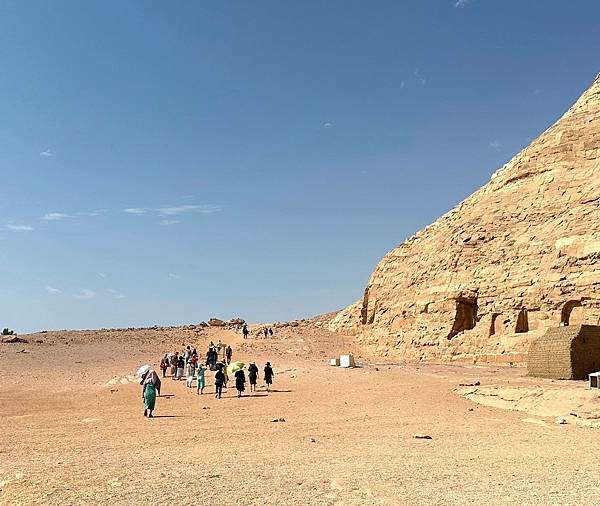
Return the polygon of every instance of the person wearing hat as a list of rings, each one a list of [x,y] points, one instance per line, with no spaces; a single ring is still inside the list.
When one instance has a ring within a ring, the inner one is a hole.
[[[256,362],[251,362],[248,368],[248,375],[250,386],[250,390],[255,392],[256,391],[256,387],[258,376],[258,372],[259,372],[258,368],[255,363]]]
[[[274,373],[272,368],[270,362],[266,362],[266,364],[264,368],[264,376],[265,382],[267,386],[267,391],[270,391],[270,387],[273,382],[273,379]]]
[[[245,383],[246,381],[245,374],[242,368],[236,371],[234,375],[235,377],[236,389],[238,392],[238,397],[241,397],[243,392],[245,389]]]

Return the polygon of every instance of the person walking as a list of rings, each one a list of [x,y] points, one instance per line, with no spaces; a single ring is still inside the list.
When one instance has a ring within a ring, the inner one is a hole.
[[[169,366],[169,359],[167,354],[165,354],[160,363],[160,368],[162,372],[162,377],[165,378],[166,376],[166,372]]]
[[[144,401],[144,417],[154,418],[152,413],[155,408],[156,396],[160,394],[161,383],[160,379],[154,370],[150,369],[142,375],[140,383],[142,386],[142,398]]]
[[[249,331],[246,323],[244,323],[242,331],[243,333],[243,338],[246,339],[248,338]]]
[[[176,376],[175,380],[180,380],[183,378],[185,365],[185,361],[183,356],[179,356],[178,358]]]
[[[267,362],[264,368],[264,376],[265,382],[267,386],[267,391],[270,391],[271,384],[272,386],[274,373],[272,368],[270,362]]]
[[[230,345],[228,345],[226,349],[226,361],[227,365],[231,363],[232,355],[232,349]]]
[[[227,370],[227,366],[225,362],[220,362],[217,364],[217,368],[221,370],[223,372],[224,378],[224,388],[227,388],[227,384],[229,380],[229,378]]]
[[[248,368],[248,377],[250,385],[250,389],[251,393],[252,391],[256,392],[256,386],[258,378],[258,372],[259,372],[258,368],[255,363],[256,362],[251,362]]]
[[[176,352],[170,356],[170,360],[171,372],[172,379],[176,379],[176,374],[178,359],[178,352]]]
[[[264,335],[266,339],[268,336],[268,329],[266,326],[264,329]]]
[[[223,385],[225,378],[223,371],[220,369],[216,371],[215,378],[215,397],[220,399],[222,394]]]
[[[240,369],[235,372],[236,391],[237,389],[238,394],[238,398],[241,397],[245,389],[245,383],[246,381],[245,374],[243,370],[244,369]]]
[[[197,389],[197,395],[202,394],[205,387],[205,368],[203,364],[199,363],[196,371]]]
[[[268,333],[269,331],[269,336],[272,337],[273,335],[273,329],[270,327],[269,326]]]
[[[190,360],[187,365],[186,370],[187,375],[186,376],[186,386],[189,388],[193,387],[192,386],[196,371],[196,364]]]

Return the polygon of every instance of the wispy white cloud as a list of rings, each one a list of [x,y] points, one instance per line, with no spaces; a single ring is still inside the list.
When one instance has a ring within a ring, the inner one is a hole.
[[[85,212],[81,212],[75,213],[79,216],[87,216],[92,217],[99,216],[106,213],[108,211],[105,209],[96,209],[96,210]]]
[[[496,139],[489,142],[489,148],[493,149],[499,152],[502,147],[502,143],[498,140]]]
[[[62,294],[62,292],[61,290],[50,286],[46,286],[46,290],[49,294],[53,295],[57,295]]]
[[[20,224],[7,224],[6,227],[7,229],[15,231],[31,231],[35,229],[32,226]]]
[[[179,223],[179,220],[172,220],[167,219],[159,221],[161,222],[158,223],[163,226],[168,226],[173,225]]]
[[[156,209],[156,210],[160,215],[165,216],[175,216],[180,215],[186,213],[190,213],[195,212],[205,214],[210,214],[221,211],[221,207],[210,205],[181,205],[179,206],[164,207]]]
[[[126,296],[117,290],[113,289],[107,289],[107,292],[112,295],[117,299],[122,299],[126,298]]]
[[[401,81],[400,83],[400,87],[401,89],[405,87],[406,84],[405,81]]]
[[[182,277],[174,273],[169,273],[168,276],[169,279],[174,279],[172,280],[179,279]]]
[[[107,274],[102,272],[99,272],[97,273],[99,277],[104,278],[108,277],[107,276]]]
[[[416,68],[413,73],[414,77],[415,80],[417,84],[424,86],[428,83],[426,79],[422,74],[422,73],[419,68]]]
[[[51,221],[57,221],[72,217],[69,214],[56,212],[50,212],[52,213],[47,213],[41,218],[42,220]]]
[[[455,3],[455,7],[458,8],[463,8],[465,7],[473,1],[474,0],[456,0]]]
[[[90,289],[86,288],[81,288],[77,293],[73,295],[73,297],[79,300],[88,300],[92,299],[96,297],[96,292]]]
[[[124,211],[124,212],[129,214],[138,215],[138,216],[146,214],[148,210],[144,208],[127,208],[122,210]]]
[[[48,157],[52,157],[53,155],[52,151],[50,149],[46,149],[40,153],[40,156]]]
[[[323,127],[328,128],[335,126],[333,122],[325,122],[323,125]]]

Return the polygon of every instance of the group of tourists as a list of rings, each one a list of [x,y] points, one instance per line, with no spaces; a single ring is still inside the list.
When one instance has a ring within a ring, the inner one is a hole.
[[[181,353],[177,351],[165,354],[161,359],[160,366],[162,377],[166,378],[169,371],[172,379],[176,381],[181,380],[185,377],[187,388],[193,388],[195,379],[197,395],[202,395],[206,386],[205,371],[215,371],[214,379],[215,397],[221,399],[223,388],[227,388],[230,373],[233,375],[237,396],[241,397],[246,388],[246,383],[249,383],[251,392],[256,392],[259,375],[259,369],[255,362],[250,362],[247,369],[247,380],[243,362],[232,363],[232,348],[220,341],[216,344],[211,341],[206,354],[206,361],[202,362],[196,349],[188,345]],[[142,374],[141,382],[144,405],[144,416],[152,417],[157,394],[160,395],[161,380],[156,372],[150,368]],[[269,391],[273,382],[274,373],[270,362],[266,362],[262,372],[267,391]]]
[[[235,384],[237,395],[240,398],[245,390],[246,381],[246,377],[243,366],[239,367],[236,367],[234,372]],[[226,368],[219,368],[215,375],[215,395],[217,398],[221,398],[223,385],[225,387],[228,379]],[[256,388],[259,377],[259,369],[255,362],[251,362],[248,367],[248,382],[250,385],[250,392],[256,392]],[[266,362],[264,369],[264,379],[267,391],[270,391],[270,388],[273,382],[274,373],[270,362]]]
[[[265,338],[272,337],[274,333],[272,328],[270,327],[266,327],[260,332],[263,333]],[[244,324],[242,328],[242,332],[244,339],[247,339],[249,335],[249,330],[247,326],[247,324]]]

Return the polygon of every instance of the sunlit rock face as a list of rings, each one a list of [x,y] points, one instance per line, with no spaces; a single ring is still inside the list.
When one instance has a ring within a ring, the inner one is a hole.
[[[376,267],[370,278],[362,300],[337,314],[326,324],[335,330],[351,331],[376,354],[390,358],[516,362],[524,360],[531,341],[548,327],[577,323],[598,324],[600,314],[600,74],[592,85],[558,121],[493,175],[489,182],[449,212],[387,254]]]

